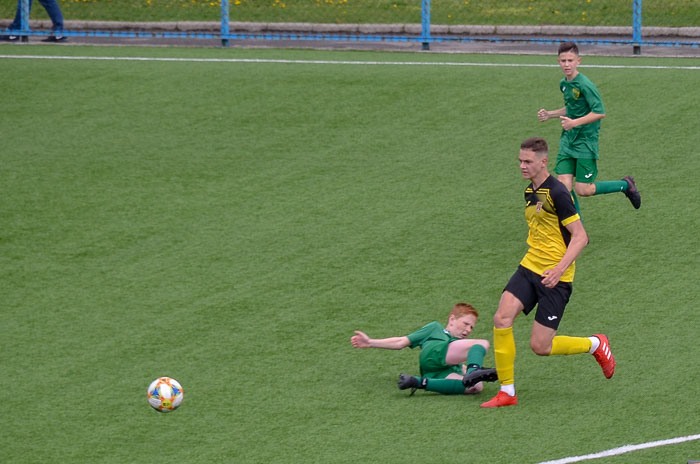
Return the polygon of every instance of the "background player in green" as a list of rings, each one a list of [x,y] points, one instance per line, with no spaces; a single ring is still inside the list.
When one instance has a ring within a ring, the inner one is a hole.
[[[554,170],[560,180],[572,193],[577,211],[581,213],[576,195],[589,196],[619,192],[624,192],[636,210],[641,207],[641,196],[631,176],[626,176],[620,181],[595,181],[598,171],[596,161],[599,157],[598,143],[601,121],[605,116],[603,101],[595,84],[577,69],[581,61],[577,45],[571,41],[560,44],[558,52],[558,62],[564,74],[559,86],[564,98],[565,106],[559,109],[551,111],[544,109],[539,110],[538,119],[543,122],[552,118],[559,118],[562,128],[559,151]]]
[[[406,336],[375,339],[360,331],[356,331],[350,342],[356,348],[378,348],[398,350],[408,347],[412,348],[421,347],[421,353],[419,361],[421,378],[400,373],[398,385],[400,389],[412,388],[412,395],[416,388],[446,394],[471,394],[480,392],[483,388],[482,381],[497,381],[496,369],[482,369],[483,359],[490,345],[486,339],[467,339],[473,330],[478,318],[478,312],[468,303],[457,303],[450,312],[446,328],[436,321],[427,324],[420,329]]]

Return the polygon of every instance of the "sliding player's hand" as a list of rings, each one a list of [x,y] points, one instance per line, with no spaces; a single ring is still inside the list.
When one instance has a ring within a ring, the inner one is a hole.
[[[369,348],[370,344],[368,335],[360,331],[354,331],[355,335],[351,337],[351,342],[354,348]]]

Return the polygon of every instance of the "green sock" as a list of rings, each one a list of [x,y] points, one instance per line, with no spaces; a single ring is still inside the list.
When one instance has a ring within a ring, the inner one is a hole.
[[[624,192],[628,190],[628,186],[627,181],[621,180],[619,181],[603,181],[594,183],[596,190],[594,195],[606,194],[618,192]]]
[[[580,217],[582,218],[582,216],[578,199],[577,194],[572,189],[571,193],[575,208]]]
[[[486,349],[481,345],[474,345],[469,349],[467,359],[467,373],[470,373],[483,365],[483,360],[486,353]]]
[[[434,379],[430,378],[432,379],[427,379],[427,383],[425,389],[429,391],[450,395],[451,394],[464,394],[465,388],[461,380],[453,379]]]

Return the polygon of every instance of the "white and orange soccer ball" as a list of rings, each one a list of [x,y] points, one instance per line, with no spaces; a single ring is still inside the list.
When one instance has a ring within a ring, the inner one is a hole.
[[[182,387],[178,381],[169,377],[159,377],[149,385],[147,393],[148,401],[151,407],[160,412],[166,413],[177,409],[181,404],[184,398],[184,392]]]

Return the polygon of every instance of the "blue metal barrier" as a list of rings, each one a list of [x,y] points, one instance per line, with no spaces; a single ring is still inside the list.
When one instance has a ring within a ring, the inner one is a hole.
[[[422,4],[421,8],[422,14],[421,28],[422,32],[422,50],[429,50],[430,36],[430,0],[422,0]]]
[[[633,5],[633,53],[637,55],[641,54],[642,30],[642,0],[634,0]]]
[[[229,46],[229,39],[227,38],[230,32],[229,29],[230,16],[229,11],[229,0],[221,0],[221,37],[222,35],[221,43],[223,47]]]
[[[30,11],[29,6],[29,0],[21,0],[20,5],[20,29],[23,31],[29,31],[30,27],[29,26],[29,15]],[[20,34],[22,41],[27,41],[26,35]]]
[[[595,45],[629,45],[633,47],[633,54],[640,55],[642,46],[688,47],[699,48],[700,43],[697,39],[691,40],[644,40],[642,25],[642,0],[633,0],[632,38],[609,39],[583,38],[575,37],[539,38],[535,36],[486,36],[435,34],[431,30],[431,0],[421,0],[421,23],[419,32],[395,35],[389,34],[348,33],[318,32],[298,32],[286,31],[282,33],[264,32],[230,32],[230,8],[229,0],[221,0],[219,32],[213,30],[209,33],[195,32],[132,31],[118,30],[103,31],[89,30],[64,30],[63,35],[70,37],[106,37],[205,39],[218,39],[223,47],[229,46],[232,40],[287,40],[310,41],[383,42],[413,42],[422,44],[422,50],[430,50],[430,43],[447,43],[484,42],[496,43],[515,42],[540,43],[554,43],[569,41]],[[21,25],[19,30],[5,30],[4,34],[19,35],[25,42],[28,36],[49,36],[51,31],[31,30],[29,22],[29,0],[20,0]]]

